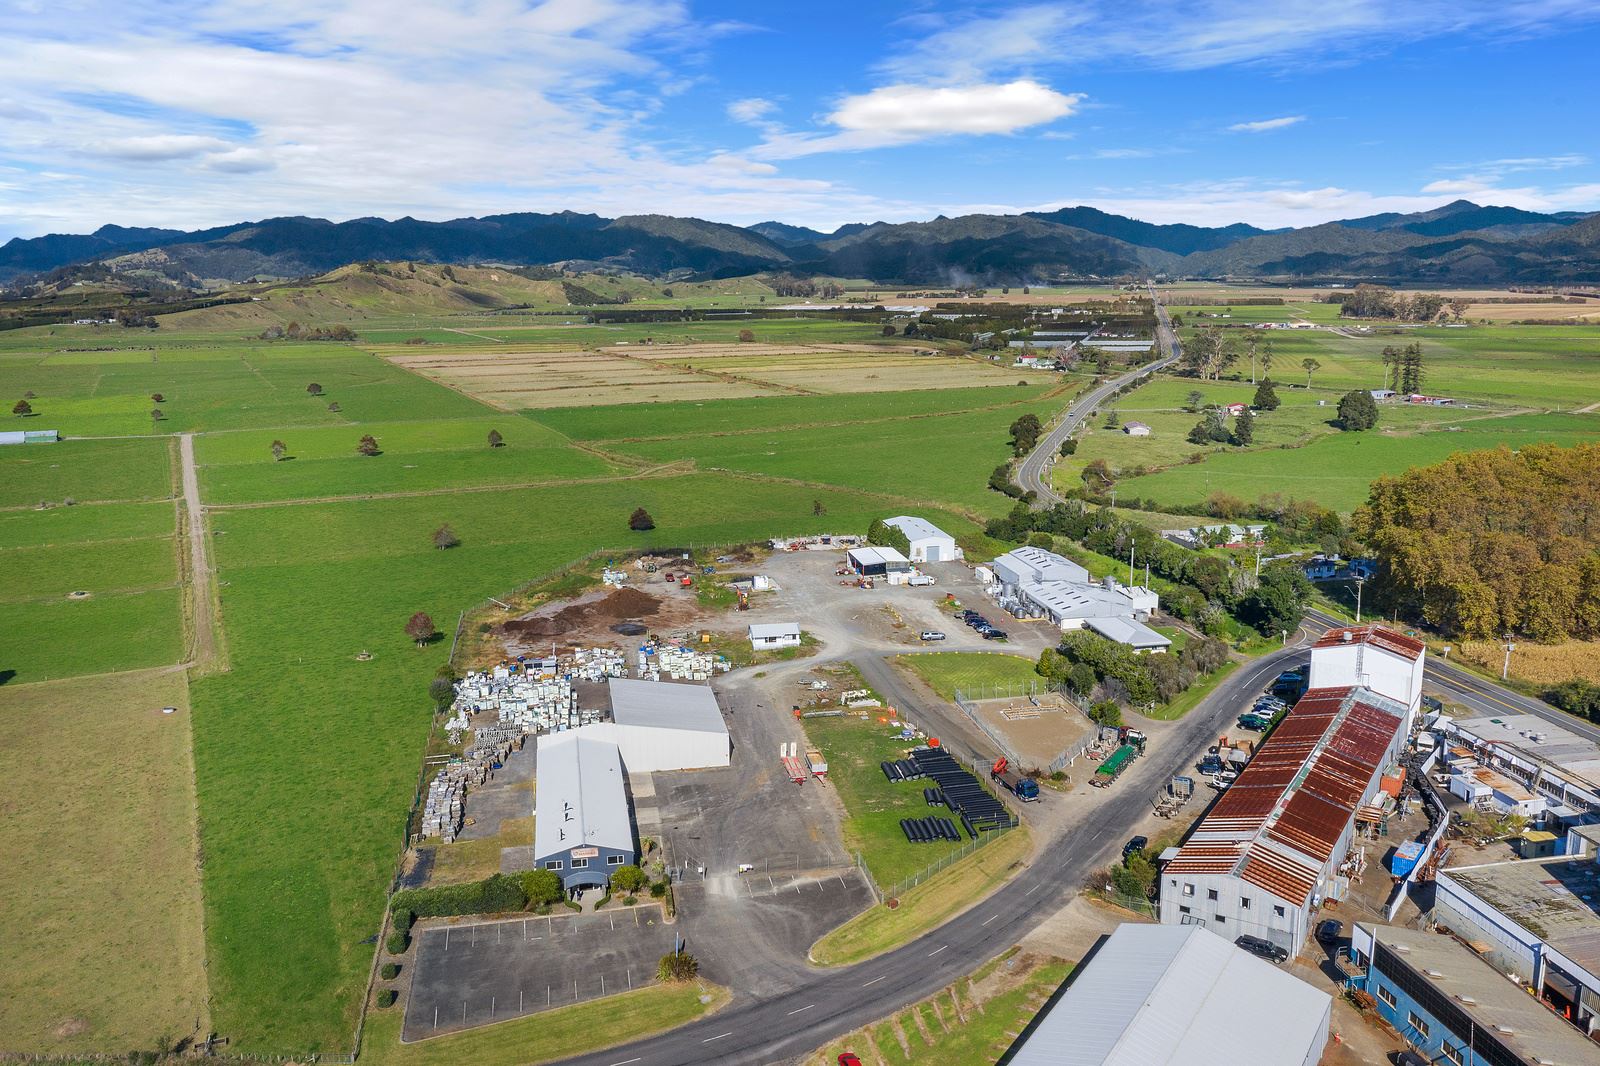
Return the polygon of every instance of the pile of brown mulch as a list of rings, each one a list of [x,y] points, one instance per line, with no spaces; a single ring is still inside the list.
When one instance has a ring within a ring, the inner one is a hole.
[[[519,637],[557,637],[572,631],[617,621],[647,617],[658,613],[661,603],[656,597],[634,588],[617,589],[599,600],[569,605],[550,615],[517,619],[504,623],[503,630],[509,635]]]

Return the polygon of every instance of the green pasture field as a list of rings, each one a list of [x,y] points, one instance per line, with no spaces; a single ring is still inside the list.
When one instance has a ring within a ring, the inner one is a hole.
[[[6,604],[7,623],[0,629],[0,674],[13,672],[12,681],[20,683],[175,664],[183,657],[182,590],[174,586],[135,592],[96,594],[85,600],[68,601],[65,597]],[[71,585],[71,568],[51,577],[56,585]],[[72,567],[71,555],[56,554],[53,558],[64,567]]]
[[[600,477],[615,473],[618,467],[597,456],[573,447],[551,429],[515,416],[484,419],[362,424],[358,426],[205,435],[196,443],[205,500],[218,504],[429,490]],[[382,454],[362,456],[355,449],[363,434],[375,436]],[[273,460],[270,445],[280,438],[288,448],[284,461]],[[499,448],[488,447],[487,434],[498,430],[506,442]]]
[[[1441,423],[1421,431],[1386,432],[1385,427],[1395,407],[1383,406],[1378,431],[1329,434],[1301,448],[1240,451],[1217,454],[1199,464],[1185,465],[1119,482],[1119,491],[1155,501],[1165,509],[1179,509],[1202,502],[1213,492],[1229,493],[1250,502],[1273,492],[1286,498],[1309,499],[1347,513],[1366,501],[1370,483],[1379,476],[1439,462],[1454,453],[1504,446],[1516,448],[1535,443],[1572,444],[1595,439],[1600,432],[1600,415],[1532,414],[1471,419],[1472,412],[1461,412],[1461,421]]]
[[[741,318],[673,322],[581,324],[585,310],[575,310],[571,319],[497,319],[495,323],[456,327],[434,326],[436,333],[400,330],[360,335],[362,344],[399,343],[412,336],[437,337],[442,344],[476,347],[496,342],[504,344],[535,344],[574,348],[584,348],[623,344],[639,346],[648,340],[664,350],[665,359],[675,343],[736,343],[742,330],[750,330],[758,344],[895,343],[895,339],[883,337],[881,324],[809,317],[781,318]],[[909,337],[902,343],[927,348],[930,342]],[[448,331],[452,328],[470,332],[474,337]],[[417,346],[416,352],[429,352],[428,346]]]
[[[1001,686],[1023,686],[1044,681],[1034,669],[1034,661],[1025,657],[1003,653],[939,652],[896,656],[894,663],[916,674],[944,699],[953,699],[956,690]]]
[[[810,742],[821,750],[829,766],[828,780],[836,787],[846,813],[843,823],[845,848],[859,854],[878,885],[887,887],[905,880],[962,845],[945,841],[915,844],[908,841],[898,823],[903,819],[928,817],[931,812],[924,799],[920,782],[890,783],[881,772],[879,762],[904,758],[908,748],[915,746],[892,735],[888,725],[880,725],[874,717],[864,721],[849,716],[835,719],[807,719],[803,724]]]
[[[50,545],[0,549],[0,568],[6,573],[6,581],[0,584],[0,604],[58,601],[74,590],[85,590],[97,595],[177,586],[178,573],[173,531],[169,529],[163,534],[144,539],[131,539],[113,543]]]
[[[54,545],[80,545],[123,540],[134,540],[173,535],[175,528],[174,504],[170,502],[64,507],[53,507],[42,511],[34,507],[0,511],[0,549]]]
[[[1308,300],[1286,299],[1282,305],[1168,305],[1169,315],[1181,317],[1185,329],[1208,325],[1223,327],[1264,323],[1283,323],[1295,321],[1308,321],[1320,324],[1335,324],[1341,322],[1339,305]],[[1282,334],[1277,331],[1262,331],[1261,340],[1272,338],[1276,341]]]
[[[1373,335],[1351,338],[1324,331],[1272,331],[1269,336],[1274,348],[1274,377],[1302,385],[1306,379],[1300,362],[1310,356],[1323,365],[1312,377],[1313,386],[1344,391],[1355,388],[1375,389],[1384,386],[1382,348],[1420,342],[1424,349],[1425,375],[1422,392],[1466,400],[1570,410],[1600,401],[1600,325],[1537,326],[1508,325],[1387,329],[1379,323],[1350,320],[1349,325],[1367,325],[1377,331]],[[1186,318],[1183,333],[1189,337],[1192,323]]]
[[[209,966],[218,1030],[232,1035],[237,1050],[346,1050],[373,949],[362,940],[378,930],[386,887],[404,843],[404,827],[430,722],[425,686],[445,657],[458,611],[600,547],[686,546],[864,526],[884,512],[885,500],[863,493],[789,486],[726,476],[700,475],[553,487],[219,511],[211,518],[232,671],[195,681],[196,757],[207,858],[205,873]],[[402,631],[407,618],[418,609],[430,613],[443,636],[436,645],[418,650]],[[448,521],[463,543],[448,552],[432,548],[430,532]],[[627,529],[628,514],[639,505],[651,511],[657,530],[639,535]],[[928,517],[965,533],[972,523],[932,510]],[[829,512],[812,516],[814,498]]]
[[[188,697],[182,672],[152,671],[39,684],[0,684],[0,843],[10,874],[0,881],[0,937],[7,961],[0,968],[0,1043],[7,1051],[68,1057],[113,1048],[153,1049],[161,1039],[204,1038],[208,1016]]]
[[[24,507],[48,501],[54,504],[70,499],[82,504],[98,501],[128,501],[169,498],[173,494],[175,465],[171,442],[165,439],[121,439],[98,441],[67,440],[56,443],[0,447],[0,507]]]
[[[1063,488],[1078,488],[1083,467],[1101,458],[1116,472],[1158,469],[1183,462],[1197,454],[1238,452],[1232,445],[1189,443],[1187,434],[1204,415],[1183,410],[1190,392],[1202,393],[1201,408],[1208,404],[1250,403],[1257,388],[1247,382],[1209,382],[1171,376],[1162,376],[1111,403],[1080,432],[1077,452],[1058,461],[1053,471],[1057,485]],[[1280,448],[1304,444],[1318,437],[1336,433],[1337,392],[1276,386],[1280,404],[1276,410],[1255,412],[1252,448]],[[1484,417],[1486,413],[1407,405],[1385,405],[1384,422],[1391,428],[1412,427]],[[1151,436],[1135,437],[1126,434],[1121,425],[1136,420],[1151,426]],[[1116,410],[1120,424],[1114,428],[1105,426],[1109,410]]]
[[[528,417],[575,440],[598,441],[702,436],[766,431],[776,428],[875,422],[891,419],[962,412],[978,408],[1017,407],[1017,415],[1033,408],[1045,391],[1044,387],[1008,385],[971,388],[828,396],[787,396],[555,409],[527,413]],[[1070,393],[1066,391],[1051,400],[1064,406]]]
[[[658,462],[692,457],[701,469],[728,469],[889,493],[920,503],[955,503],[986,512],[999,511],[1003,501],[985,485],[991,470],[1011,456],[1008,427],[1027,407],[1002,409],[883,422],[814,428],[776,429],[770,432],[638,442],[620,442],[612,446],[619,452]],[[1041,418],[1050,414],[1050,404],[1034,405]]]
[[[460,394],[440,389],[352,345],[185,337],[157,332],[114,340],[140,349],[108,352],[62,351],[68,340],[57,335],[68,326],[15,331],[0,350],[0,397],[34,392],[34,416],[25,420],[30,428],[55,428],[66,436],[142,435],[257,427],[322,426],[428,417],[472,417],[486,409]],[[323,396],[311,396],[305,388],[314,382],[324,387]],[[164,419],[153,423],[149,413],[158,407]],[[341,411],[327,410],[336,401]]]

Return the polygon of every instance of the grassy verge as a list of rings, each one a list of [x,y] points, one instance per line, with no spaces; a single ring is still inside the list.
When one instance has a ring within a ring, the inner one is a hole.
[[[1031,840],[1026,826],[1019,826],[988,846],[959,861],[899,898],[898,908],[877,905],[824,935],[811,947],[810,956],[818,965],[835,966],[858,962],[889,950],[938,926],[970,904],[976,902],[1008,878],[1028,852]]]
[[[523,1066],[571,1057],[636,1040],[689,1023],[726,1005],[730,994],[725,988],[707,984],[653,986],[583,1004],[545,1012],[469,1031],[407,1044],[399,1042],[403,1018],[398,1008],[369,1013],[360,1061],[378,1066],[449,1066],[468,1061],[480,1066]]]
[[[1072,971],[1072,964],[1058,959],[1009,954],[971,976],[963,978],[918,1004],[830,1043],[806,1061],[806,1066],[833,1066],[841,1053],[850,1052],[872,1066],[882,1063],[991,1064],[998,1062],[1024,1027]]]
[[[976,689],[1017,686],[1044,682],[1034,668],[1034,660],[1018,655],[971,652],[939,652],[896,656],[894,663],[913,672],[945,699],[953,699],[956,689]]]
[[[1171,721],[1182,717],[1208,695],[1229,675],[1240,665],[1239,661],[1230,659],[1217,669],[1204,677],[1196,680],[1191,686],[1168,703],[1150,711],[1144,716],[1161,721]]]

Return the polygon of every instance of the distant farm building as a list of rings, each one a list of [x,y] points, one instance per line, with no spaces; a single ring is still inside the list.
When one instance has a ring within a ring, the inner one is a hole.
[[[963,553],[953,537],[924,519],[913,516],[899,516],[885,519],[885,525],[897,529],[907,537],[909,544],[909,558],[911,562],[926,563],[953,561],[963,559]]]
[[[59,441],[59,431],[53,430],[28,430],[0,432],[0,445],[15,445],[45,443],[55,443]]]
[[[801,642],[801,629],[798,623],[773,623],[771,624],[753,624],[748,627],[748,639],[755,650],[764,650],[779,649],[799,646]]]
[[[1140,437],[1147,437],[1151,435],[1151,427],[1143,422],[1137,421],[1129,421],[1124,424],[1123,430],[1126,435]]]

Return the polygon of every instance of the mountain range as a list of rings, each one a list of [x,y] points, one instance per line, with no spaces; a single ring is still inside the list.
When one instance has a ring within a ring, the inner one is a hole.
[[[314,276],[355,262],[407,260],[457,264],[550,265],[585,271],[618,270],[663,277],[728,277],[767,271],[866,278],[885,284],[949,286],[1040,283],[1057,278],[1141,274],[1212,278],[1353,279],[1445,285],[1600,281],[1600,214],[1541,213],[1458,200],[1430,211],[1408,214],[1387,213],[1271,232],[1241,223],[1222,227],[1153,224],[1083,206],[1014,215],[978,214],[905,223],[853,223],[828,232],[772,221],[746,227],[660,214],[611,218],[571,212],[505,214],[437,222],[360,218],[338,223],[307,217],[274,218],[195,231],[105,226],[90,234],[16,238],[0,247],[0,284],[91,264],[130,278],[160,279],[197,289],[219,288],[242,281]]]

